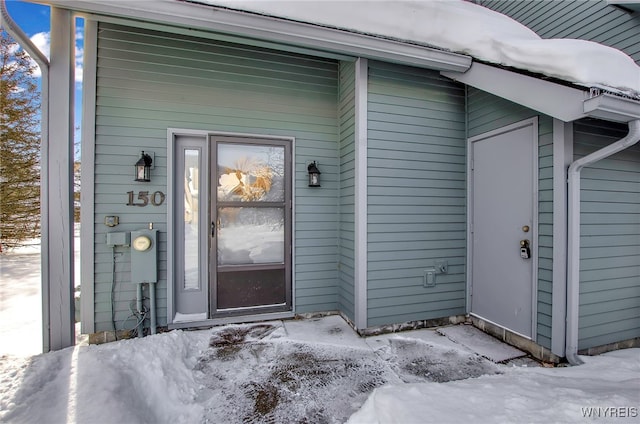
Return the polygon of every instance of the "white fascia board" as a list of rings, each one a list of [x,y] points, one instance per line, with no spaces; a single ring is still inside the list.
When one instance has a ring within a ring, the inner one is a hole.
[[[97,0],[43,0],[39,2],[84,13],[103,15],[198,29],[242,36],[350,55],[433,69],[462,72],[470,67],[471,57],[423,46],[310,24],[220,8],[214,6],[171,0],[155,0],[152,4],[144,0],[132,0],[124,2]]]
[[[583,109],[583,102],[589,94],[585,91],[492,66],[474,62],[470,69],[466,73],[450,72],[446,71],[440,73],[444,76],[529,108],[565,122],[569,122],[588,116]]]
[[[607,0],[608,5],[618,6],[630,10],[634,12],[640,13],[640,1],[636,0]]]
[[[640,119],[640,101],[630,99],[612,95],[605,93],[592,98],[588,99],[583,102],[584,112],[590,117],[619,122],[628,122]]]

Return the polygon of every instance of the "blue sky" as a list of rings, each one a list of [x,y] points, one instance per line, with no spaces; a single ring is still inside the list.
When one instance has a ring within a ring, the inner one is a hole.
[[[46,6],[14,0],[7,1],[7,8],[10,14],[13,18],[20,26],[27,35],[32,36],[40,32],[49,32],[50,26],[49,18],[50,14],[49,12],[50,8]]]
[[[15,0],[8,0],[6,3],[9,13],[14,20],[21,28],[48,57],[49,53],[50,13],[49,6],[42,5]],[[81,103],[82,57],[83,50],[82,39],[83,21],[80,19],[76,21],[76,32],[78,40],[76,44],[76,90],[75,111],[76,129],[75,133],[76,141],[79,140],[80,133],[78,129],[80,124],[81,110]]]

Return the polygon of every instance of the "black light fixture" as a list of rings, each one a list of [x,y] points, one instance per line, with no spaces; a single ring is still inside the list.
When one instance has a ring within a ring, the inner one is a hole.
[[[150,170],[152,162],[153,162],[151,156],[142,151],[140,159],[136,162],[135,167],[135,181],[144,182],[150,182]]]
[[[320,187],[320,177],[319,177],[321,173],[317,167],[317,165],[315,161],[312,162],[312,163],[308,165],[309,183],[309,187]]]

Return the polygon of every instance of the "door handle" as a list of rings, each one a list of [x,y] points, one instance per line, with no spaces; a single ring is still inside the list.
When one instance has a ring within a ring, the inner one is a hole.
[[[530,245],[529,244],[529,240],[525,239],[520,241],[520,255],[522,259],[530,259],[531,255]]]
[[[214,237],[215,237],[215,233],[216,225],[214,221],[212,221],[211,224],[211,236]]]

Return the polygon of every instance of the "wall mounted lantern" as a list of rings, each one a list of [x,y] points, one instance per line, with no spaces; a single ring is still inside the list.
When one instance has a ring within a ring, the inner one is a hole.
[[[150,155],[146,154],[143,150],[140,158],[135,164],[135,181],[144,182],[150,182],[150,171],[151,165],[153,161]]]
[[[319,177],[321,173],[317,167],[317,165],[315,161],[308,165],[309,183],[309,187],[320,187],[320,177]]]

